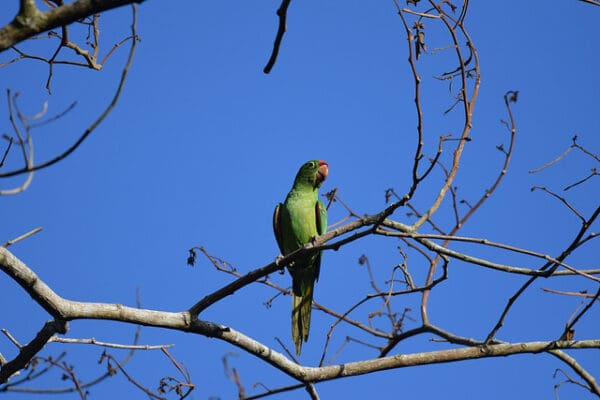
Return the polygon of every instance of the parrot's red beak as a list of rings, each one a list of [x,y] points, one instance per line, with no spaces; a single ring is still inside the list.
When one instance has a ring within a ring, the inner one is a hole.
[[[317,182],[319,185],[327,178],[328,174],[328,166],[327,162],[320,160],[319,163],[319,167],[316,174]]]

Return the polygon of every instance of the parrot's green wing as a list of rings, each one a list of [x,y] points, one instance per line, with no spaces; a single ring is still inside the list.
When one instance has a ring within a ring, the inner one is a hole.
[[[324,203],[320,200],[318,200],[316,206],[317,231],[319,235],[323,235],[327,230],[327,210]]]
[[[318,200],[315,207],[316,221],[317,232],[319,236],[326,233],[327,227],[327,210],[324,203],[320,200]],[[319,253],[315,262],[315,280],[318,280],[320,271],[321,257],[321,253]]]
[[[274,210],[273,219],[273,229],[276,240],[279,248],[282,254],[284,254],[283,238],[281,228],[281,208],[282,204],[278,203]]]

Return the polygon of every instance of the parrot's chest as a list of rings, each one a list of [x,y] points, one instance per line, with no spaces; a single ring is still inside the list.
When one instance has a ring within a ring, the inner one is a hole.
[[[318,235],[316,223],[315,202],[299,201],[289,201],[286,205],[286,211],[283,223],[288,225],[290,235],[286,239],[286,246],[292,251],[307,243]]]

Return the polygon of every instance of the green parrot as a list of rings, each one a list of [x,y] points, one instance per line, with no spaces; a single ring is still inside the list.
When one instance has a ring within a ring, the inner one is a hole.
[[[313,160],[304,163],[297,173],[293,185],[284,202],[277,205],[274,211],[273,220],[273,229],[280,251],[284,256],[298,249],[318,236],[326,232],[327,226],[327,211],[323,202],[318,199],[318,190],[328,174],[328,164],[321,160]],[[301,353],[302,341],[307,341],[309,332],[314,283],[318,279],[321,260],[321,252],[298,259],[291,265],[287,265],[292,278],[292,337],[294,341],[297,355]]]

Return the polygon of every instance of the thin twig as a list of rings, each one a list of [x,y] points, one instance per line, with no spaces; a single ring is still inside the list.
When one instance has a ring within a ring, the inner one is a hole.
[[[99,341],[94,338],[83,338],[79,339],[75,338],[65,338],[54,336],[47,342],[49,343],[54,342],[58,343],[77,344],[86,344],[109,348],[123,349],[136,350],[165,350],[163,349],[174,347],[174,344],[154,345],[129,345],[125,344],[111,343]]]
[[[21,235],[16,238],[7,241],[0,247],[7,247],[12,245],[18,242],[30,237],[39,232],[42,230],[42,227],[37,227]]]
[[[11,148],[14,140],[12,137],[9,137],[8,140],[8,145],[1,159],[0,160],[0,168],[2,168],[3,167]]]
[[[579,297],[592,298],[596,296],[585,291],[575,292],[567,291],[563,291],[546,288],[542,288],[543,291],[550,293],[558,294],[562,295]]]
[[[574,326],[589,309],[594,305],[596,300],[598,300],[598,299],[600,295],[600,286],[599,288],[595,295],[581,311],[568,323],[567,323],[563,332],[560,337],[565,339],[568,332],[572,332]]]

